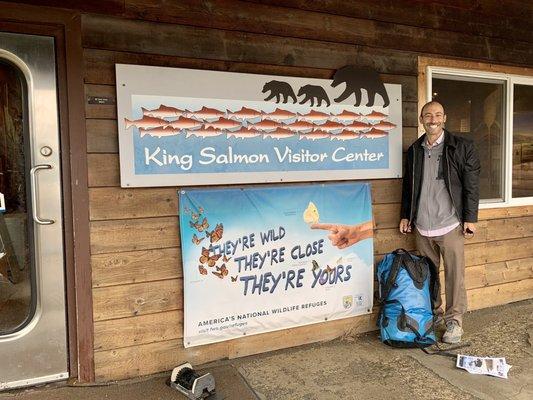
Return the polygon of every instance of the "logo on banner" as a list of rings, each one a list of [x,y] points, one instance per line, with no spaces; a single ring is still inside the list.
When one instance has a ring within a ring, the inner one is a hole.
[[[343,305],[345,309],[348,309],[352,307],[353,303],[353,296],[349,295],[351,296],[344,296],[343,299]]]

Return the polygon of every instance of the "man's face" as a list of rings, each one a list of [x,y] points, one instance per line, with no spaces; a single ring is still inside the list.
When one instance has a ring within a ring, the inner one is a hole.
[[[442,105],[436,103],[432,103],[425,107],[421,116],[420,121],[424,128],[426,133],[430,136],[434,136],[438,137],[442,132],[444,128],[444,124],[446,121],[446,116],[443,109]]]

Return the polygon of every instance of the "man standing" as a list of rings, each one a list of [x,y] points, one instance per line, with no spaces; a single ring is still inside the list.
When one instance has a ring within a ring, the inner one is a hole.
[[[447,328],[441,340],[446,343],[459,343],[463,334],[462,325],[462,317],[467,309],[467,304],[465,283],[464,238],[472,237],[475,232],[478,213],[479,197],[479,181],[480,163],[473,143],[466,139],[455,136],[444,129],[446,116],[442,105],[434,100],[422,106],[420,121],[426,132],[408,148],[406,171],[403,181],[400,232],[404,234],[414,230],[417,248],[421,255],[429,257],[435,265],[439,267],[441,254],[444,262],[445,278],[446,311],[443,316],[441,295],[435,303],[435,311],[438,317],[443,317]]]

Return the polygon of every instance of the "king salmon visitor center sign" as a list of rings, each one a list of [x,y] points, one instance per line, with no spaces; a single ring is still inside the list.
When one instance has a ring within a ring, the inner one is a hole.
[[[179,199],[184,288],[184,346],[187,347],[222,341],[239,337],[371,313],[373,297],[373,251],[371,197],[369,183],[298,185],[256,188],[208,189],[181,190]],[[361,234],[350,246],[334,247],[327,236],[332,226],[345,227]]]
[[[383,84],[375,71],[346,66],[336,71],[333,80],[285,77],[187,69],[116,64],[121,187],[205,185],[215,184],[389,178],[401,177],[402,139],[401,84]]]

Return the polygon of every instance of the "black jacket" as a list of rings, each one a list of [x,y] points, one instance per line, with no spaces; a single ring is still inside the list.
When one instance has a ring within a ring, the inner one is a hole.
[[[451,134],[445,130],[443,155],[441,159],[445,183],[452,200],[458,219],[462,222],[477,222],[479,201],[479,182],[480,164],[476,149],[471,141]],[[403,180],[401,214],[401,219],[408,219],[412,224],[416,219],[421,189],[424,163],[424,150],[421,143],[427,138],[425,134],[409,147],[407,154],[407,164]]]

